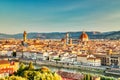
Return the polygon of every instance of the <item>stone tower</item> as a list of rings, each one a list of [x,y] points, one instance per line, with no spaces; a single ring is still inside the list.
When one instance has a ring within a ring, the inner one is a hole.
[[[24,31],[23,36],[23,41],[26,42],[27,40],[27,33],[28,32]]]
[[[67,32],[65,37],[66,41],[66,44],[69,44],[69,33]]]

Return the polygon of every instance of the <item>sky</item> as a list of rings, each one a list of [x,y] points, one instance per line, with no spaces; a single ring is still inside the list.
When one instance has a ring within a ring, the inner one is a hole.
[[[78,31],[99,31],[103,32],[110,31],[116,31],[120,30],[120,0],[0,0],[0,33],[7,33],[11,34],[22,33],[24,30],[28,32],[59,32]]]

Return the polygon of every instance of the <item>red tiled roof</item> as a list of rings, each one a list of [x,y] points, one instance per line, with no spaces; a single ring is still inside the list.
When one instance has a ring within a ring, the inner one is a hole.
[[[0,60],[0,64],[9,64],[9,61],[7,60]]]
[[[0,68],[0,73],[8,73],[13,74],[14,73],[14,69],[12,68],[2,68],[1,70]]]
[[[80,35],[79,39],[84,39],[82,38],[88,39],[88,35],[84,32]]]
[[[101,58],[99,58],[98,58],[91,57],[87,58],[87,60],[92,60],[92,59],[96,60]]]
[[[89,55],[85,54],[81,54],[76,56],[80,57],[87,57]]]

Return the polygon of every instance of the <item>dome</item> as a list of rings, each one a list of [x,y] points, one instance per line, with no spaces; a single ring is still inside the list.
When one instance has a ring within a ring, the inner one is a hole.
[[[80,39],[82,41],[88,41],[89,37],[88,36],[84,31],[80,36],[79,40]]]

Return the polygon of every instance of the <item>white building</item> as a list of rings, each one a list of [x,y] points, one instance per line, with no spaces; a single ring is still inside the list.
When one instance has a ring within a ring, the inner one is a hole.
[[[77,56],[77,61],[84,65],[95,66],[101,66],[101,59],[99,58],[97,58],[93,55],[82,54]]]

